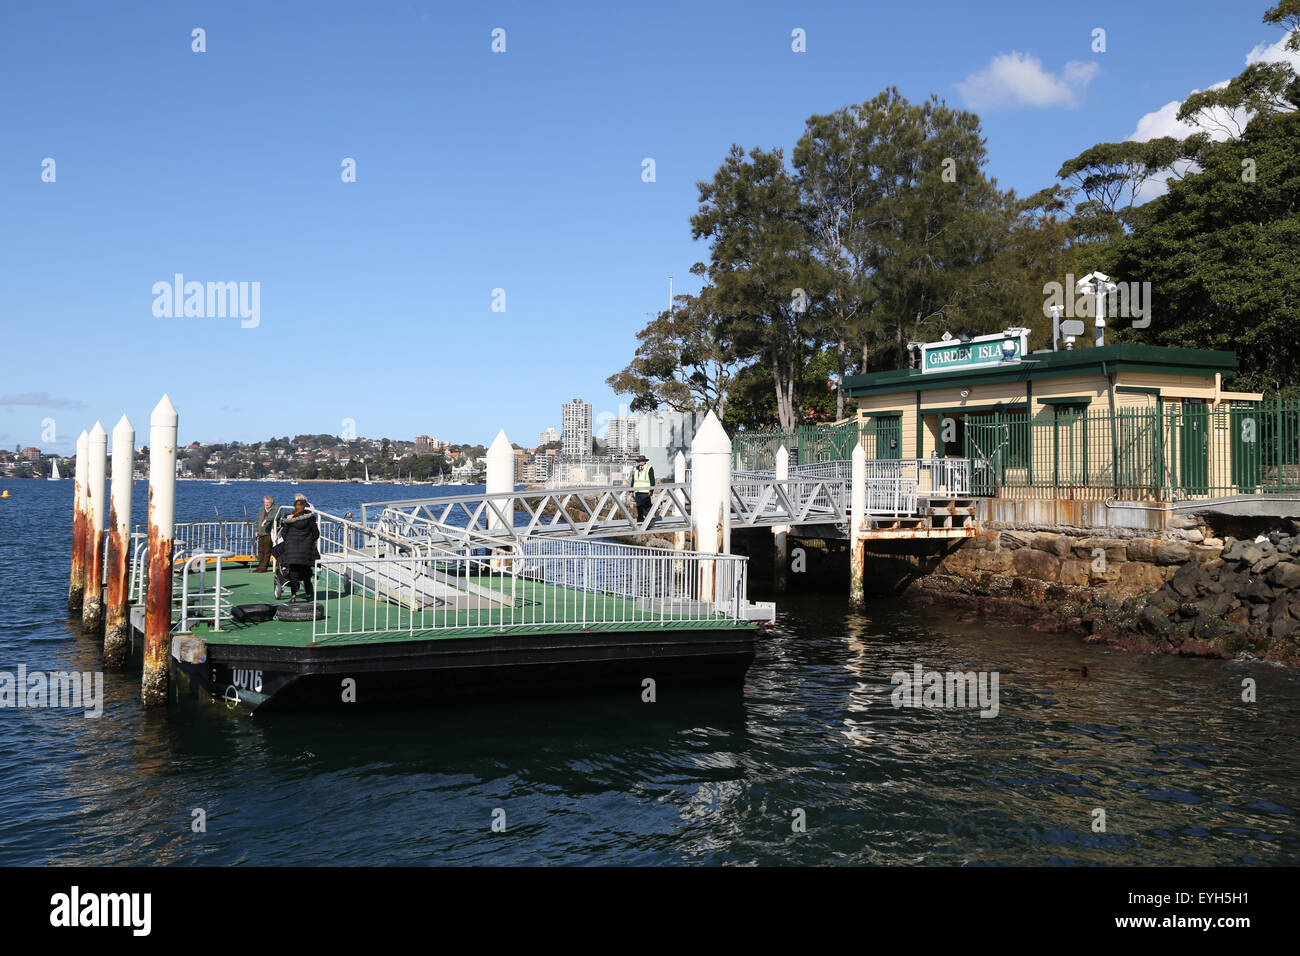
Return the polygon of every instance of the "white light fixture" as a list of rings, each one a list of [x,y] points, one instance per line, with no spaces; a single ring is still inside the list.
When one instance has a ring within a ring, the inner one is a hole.
[[[1116,284],[1110,281],[1110,277],[1100,272],[1093,272],[1082,278],[1076,282],[1076,294],[1090,294],[1095,296],[1095,321],[1096,335],[1095,344],[1098,348],[1104,345],[1105,311],[1105,296],[1118,290]]]
[[[968,398],[970,393],[969,389],[963,389],[960,393],[960,398],[964,399]]]

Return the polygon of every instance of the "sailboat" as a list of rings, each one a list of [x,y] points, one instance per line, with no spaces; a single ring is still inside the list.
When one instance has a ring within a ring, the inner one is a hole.
[[[369,477],[368,468],[368,462],[365,466],[365,475],[364,479],[362,483],[366,485],[370,485],[372,483]]]
[[[62,480],[60,478],[57,459],[52,461],[52,468],[51,473],[47,480],[54,481]]]

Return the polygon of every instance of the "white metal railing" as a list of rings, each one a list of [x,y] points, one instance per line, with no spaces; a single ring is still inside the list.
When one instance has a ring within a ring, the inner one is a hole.
[[[559,539],[526,541],[490,553],[389,558],[326,556],[317,564],[317,593],[328,594],[329,616],[313,622],[313,640],[367,633],[448,631],[489,628],[506,633],[515,629],[553,625],[577,629],[636,624],[746,621],[746,558],[732,555],[711,555],[584,541]]]
[[[970,494],[972,460],[964,458],[930,458],[926,459],[866,459],[865,479],[869,482],[901,480],[915,482],[919,491],[963,495]],[[789,467],[789,478],[816,478],[852,482],[852,462],[848,460],[832,460]],[[745,480],[772,480],[776,472],[769,470],[753,472],[735,472],[733,476]]]
[[[145,569],[147,562],[147,533],[134,531],[131,535],[132,549],[130,563],[130,574],[128,592],[128,599],[135,604],[143,604],[147,575]]]
[[[866,483],[866,496],[865,509],[867,515],[899,517],[916,515],[918,507],[918,483],[914,478],[894,477],[868,479]]]
[[[225,550],[237,555],[256,556],[256,545],[250,521],[239,519],[221,519],[210,521],[176,522],[173,527],[173,543],[178,553],[192,554],[199,551]]]
[[[192,555],[185,560],[181,573],[181,588],[179,598],[179,629],[186,632],[196,623],[208,623],[214,633],[221,630],[220,624],[224,611],[229,619],[230,601],[230,591],[221,585],[222,558],[229,555],[220,551],[215,553],[199,552]],[[210,560],[213,565],[214,584],[210,590],[207,586],[207,566]],[[198,565],[198,582],[196,587],[191,591],[190,573]]]

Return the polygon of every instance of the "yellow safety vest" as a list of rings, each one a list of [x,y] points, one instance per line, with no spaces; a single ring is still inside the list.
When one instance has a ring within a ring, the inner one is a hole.
[[[633,482],[633,491],[649,491],[651,487],[650,479],[649,475],[650,467],[648,463],[643,467],[639,466],[634,469]]]

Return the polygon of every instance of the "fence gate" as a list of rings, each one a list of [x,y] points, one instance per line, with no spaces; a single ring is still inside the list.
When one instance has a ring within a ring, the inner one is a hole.
[[[999,416],[990,416],[986,419],[968,415],[964,429],[964,456],[972,461],[971,484],[971,494],[979,496],[996,496],[999,486],[1003,481],[1004,457],[1009,441],[1009,425],[999,420]]]
[[[1181,487],[1188,495],[1205,495],[1209,486],[1209,457],[1210,423],[1208,406],[1200,399],[1183,399],[1182,406],[1180,436],[1180,455]]]

